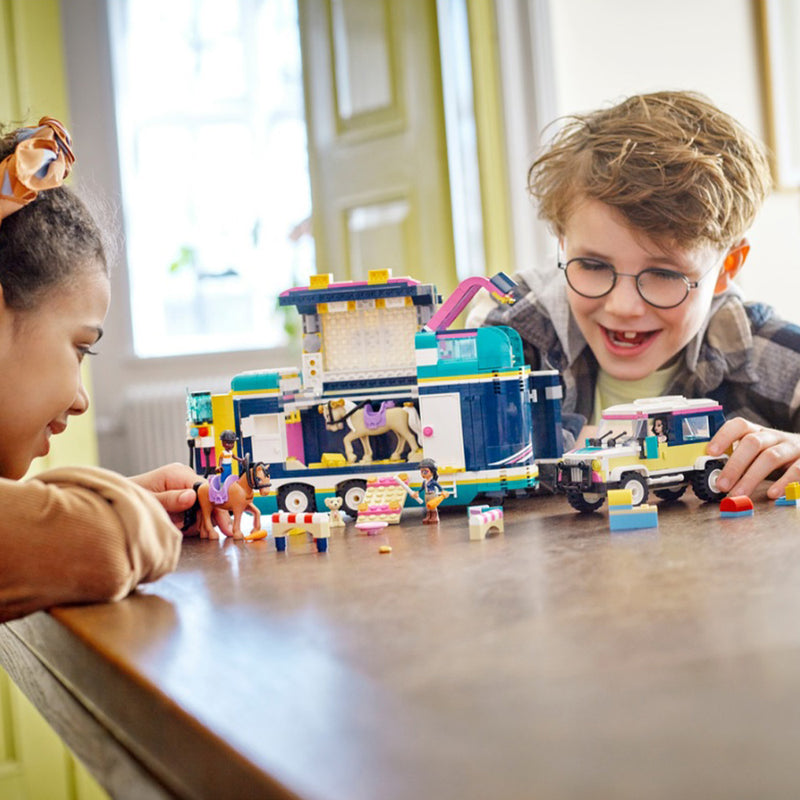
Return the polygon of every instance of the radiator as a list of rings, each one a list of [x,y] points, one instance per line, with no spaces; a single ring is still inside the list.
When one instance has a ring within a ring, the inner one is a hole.
[[[167,463],[177,461],[188,464],[189,453],[186,437],[186,384],[168,383],[154,383],[132,387],[126,395],[123,410],[124,429],[127,452],[128,474],[136,474],[150,470]],[[193,383],[192,390],[228,391],[229,377]]]

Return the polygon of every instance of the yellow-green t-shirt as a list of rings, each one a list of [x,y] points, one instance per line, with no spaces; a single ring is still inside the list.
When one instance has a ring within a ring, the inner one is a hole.
[[[677,359],[674,364],[657,371],[639,380],[621,380],[613,377],[600,368],[596,385],[593,412],[588,424],[593,425],[599,424],[602,410],[613,405],[630,403],[637,399],[662,396],[681,366],[681,361]]]

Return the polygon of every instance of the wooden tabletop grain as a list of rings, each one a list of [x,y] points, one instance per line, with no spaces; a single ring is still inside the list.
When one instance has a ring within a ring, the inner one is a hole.
[[[505,534],[470,542],[465,510],[442,511],[440,526],[422,526],[419,509],[406,510],[403,523],[371,537],[349,528],[333,532],[328,553],[318,554],[304,536],[292,537],[289,553],[277,553],[273,543],[186,540],[178,571],[119,604],[57,609],[0,628],[0,661],[115,796],[200,798],[299,797],[311,800],[525,798],[786,798],[800,796],[800,510],[776,506],[760,493],[751,518],[721,519],[718,506],[702,504],[692,496],[659,510],[659,529],[610,534],[607,511],[580,516],[560,497],[518,498],[506,503]]]

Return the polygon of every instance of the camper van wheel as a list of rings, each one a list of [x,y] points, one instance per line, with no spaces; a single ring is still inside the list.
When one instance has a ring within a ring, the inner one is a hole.
[[[584,493],[574,488],[568,488],[566,491],[567,500],[574,509],[580,512],[591,512],[600,508],[603,504],[605,499],[605,495],[599,494]]]
[[[620,481],[620,488],[626,490],[630,490],[632,497],[632,506],[638,506],[645,502],[648,498],[648,487],[646,479],[640,474],[635,472],[629,472],[622,475]]]
[[[351,517],[356,518],[359,506],[363,503],[366,495],[366,481],[351,480],[345,482],[338,487],[336,492],[337,496],[342,498],[342,510]]]
[[[669,502],[679,499],[684,493],[688,485],[684,485],[676,488],[667,488],[656,490],[653,493],[660,499]]]
[[[301,484],[288,484],[278,488],[277,499],[278,506],[280,510],[291,513],[304,513],[316,511],[315,493],[313,487],[308,486]]]
[[[692,487],[694,492],[699,499],[708,502],[715,502],[720,500],[727,494],[718,490],[717,485],[717,480],[721,472],[724,465],[724,461],[708,461],[703,470],[695,472],[691,478]]]

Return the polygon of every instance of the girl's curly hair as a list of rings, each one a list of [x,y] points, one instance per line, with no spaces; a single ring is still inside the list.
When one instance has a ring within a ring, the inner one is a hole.
[[[658,242],[692,249],[706,244],[723,251],[739,241],[752,224],[772,184],[765,147],[736,120],[719,110],[706,97],[693,92],[667,91],[633,96],[610,108],[568,117],[546,150],[532,165],[528,174],[528,188],[539,205],[539,216],[548,222],[557,236],[563,235],[570,213],[583,198],[597,199],[617,209],[632,226]]]
[[[103,236],[93,217],[82,201],[69,188],[62,186],[42,191],[32,202],[5,218],[0,226],[0,282],[3,292],[3,300],[9,308],[20,311],[31,310],[53,289],[67,285],[86,268],[97,264],[108,273]],[[17,142],[16,130],[0,136],[0,161],[13,152]]]

